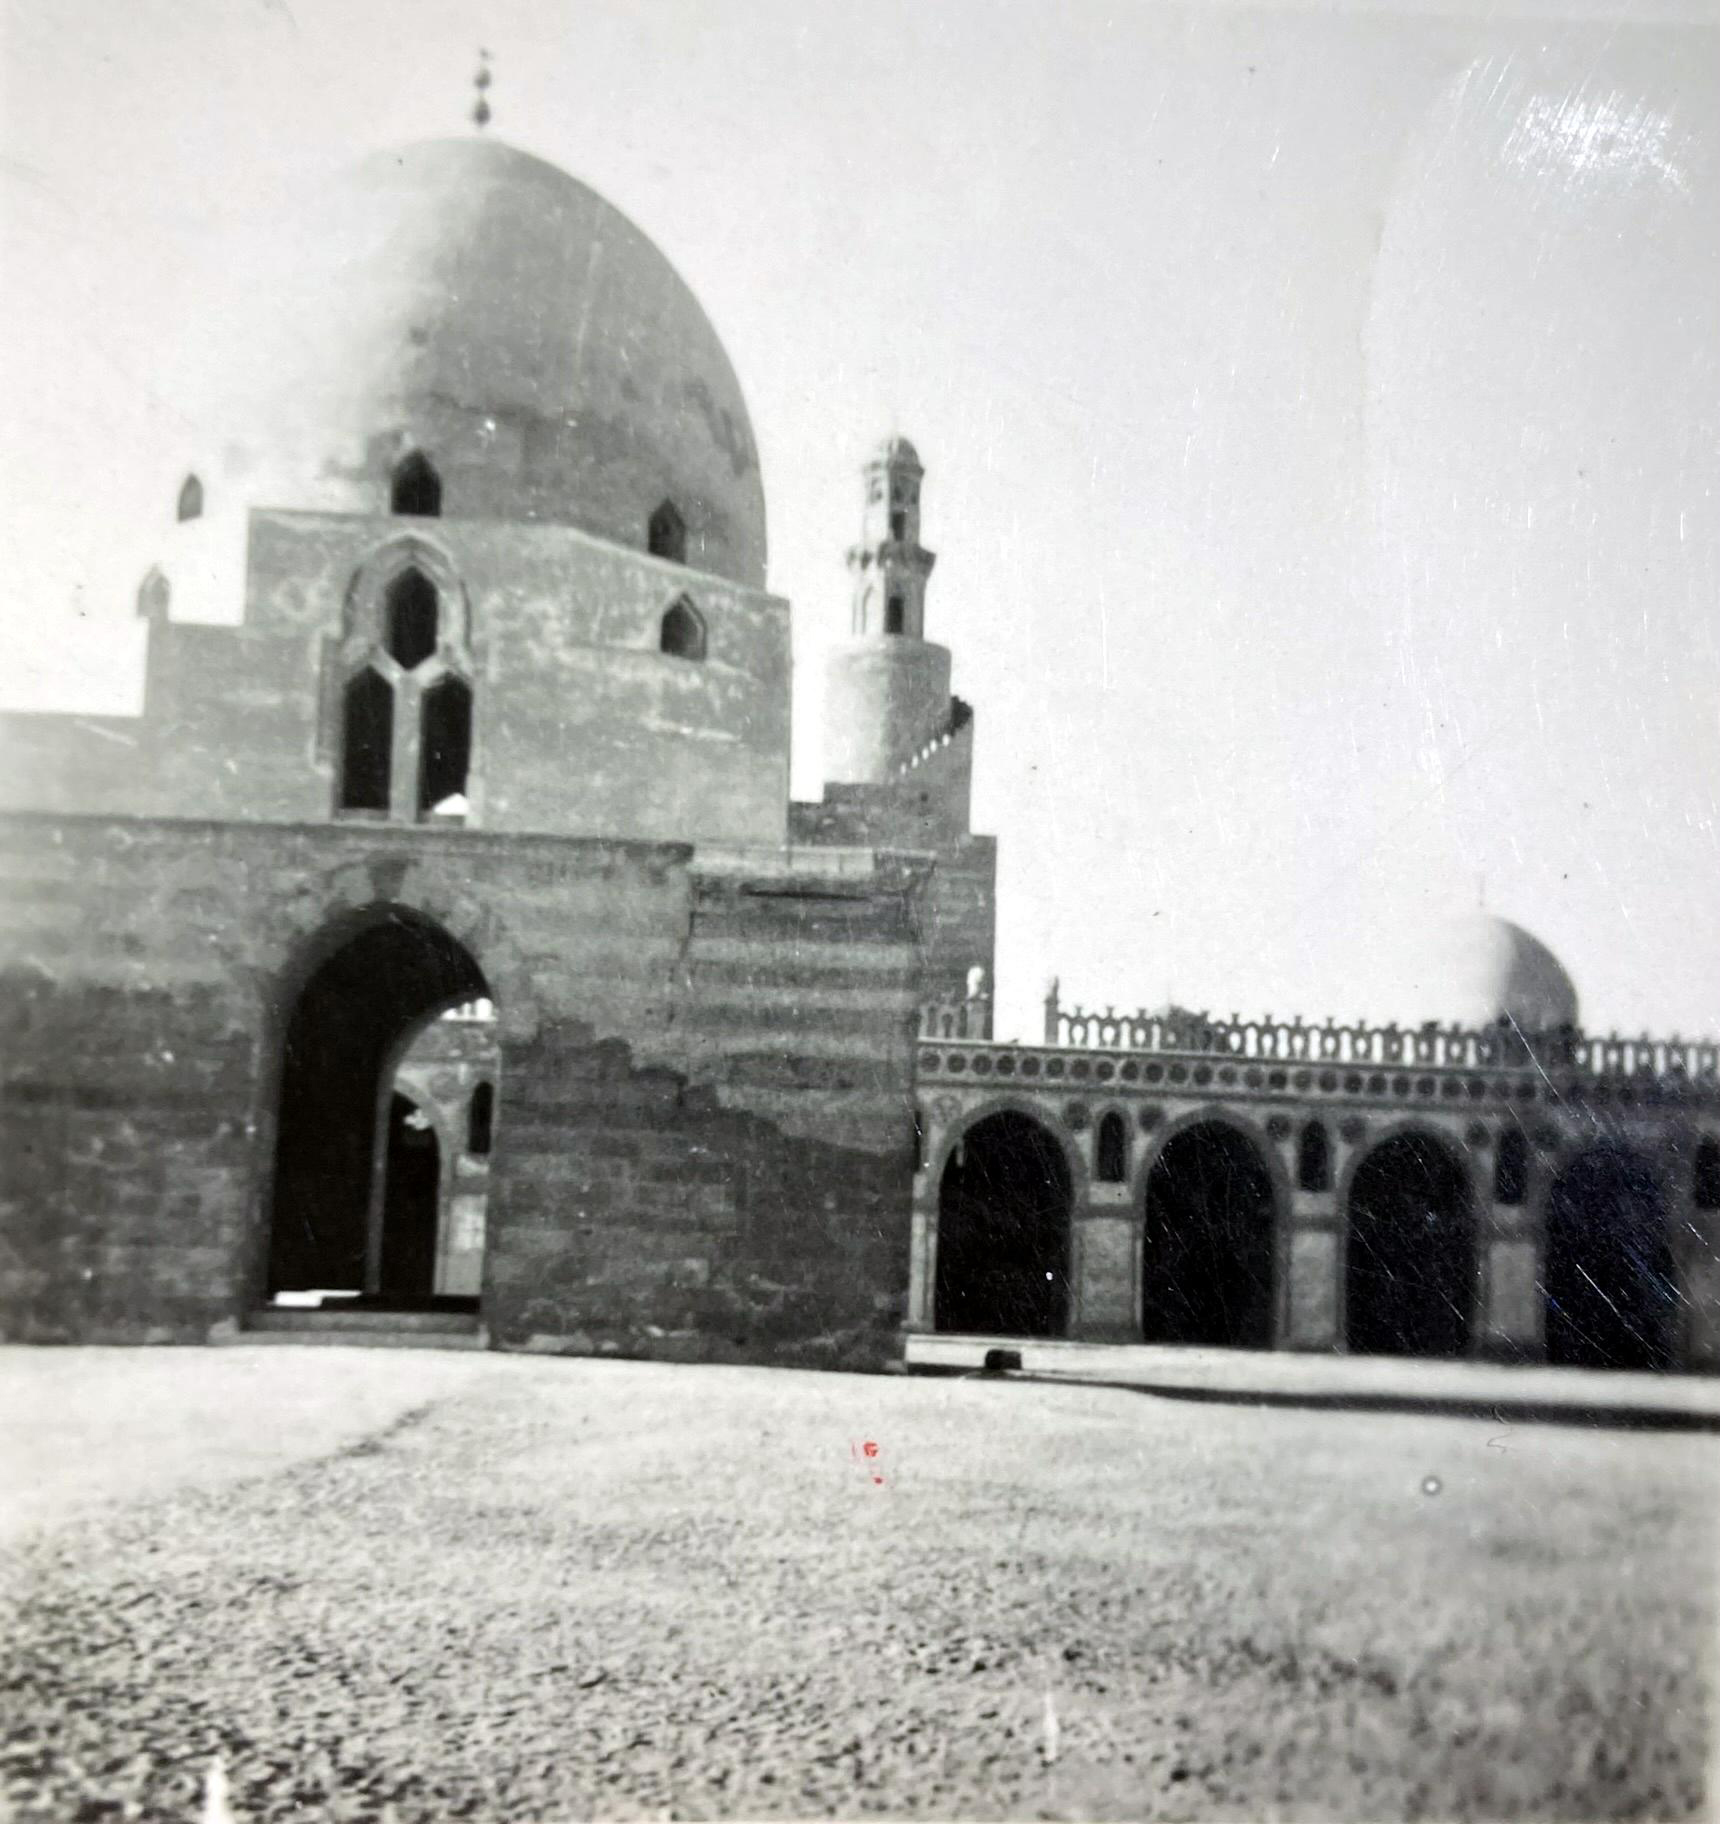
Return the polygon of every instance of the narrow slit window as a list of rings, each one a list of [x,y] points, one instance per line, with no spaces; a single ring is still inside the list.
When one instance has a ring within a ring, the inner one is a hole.
[[[1693,1201],[1698,1210],[1706,1212],[1720,1210],[1720,1142],[1709,1136],[1700,1142],[1696,1151],[1693,1188]]]
[[[664,500],[651,515],[648,525],[648,550],[651,555],[682,565],[686,562],[687,532],[684,519],[672,501]]]
[[[1113,1111],[1105,1114],[1100,1122],[1097,1137],[1097,1176],[1100,1182],[1121,1183],[1126,1180],[1127,1173],[1128,1135],[1122,1116]]]
[[[885,616],[884,633],[891,635],[901,635],[905,628],[905,599],[900,593],[891,593],[887,599]]]
[[[703,620],[684,598],[675,602],[663,616],[660,632],[660,650],[667,655],[693,660],[703,660],[706,655],[706,634]]]
[[[1330,1154],[1328,1137],[1322,1122],[1310,1121],[1304,1127],[1300,1141],[1298,1159],[1298,1183],[1300,1188],[1307,1191],[1323,1191],[1330,1188]]]
[[[485,1157],[491,1152],[494,1112],[494,1089],[491,1083],[484,1081],[475,1087],[469,1104],[467,1150],[472,1156]]]
[[[417,568],[407,568],[390,582],[386,591],[386,645],[389,652],[404,669],[411,670],[433,654],[438,644],[438,596],[434,584]]]
[[[893,509],[890,516],[891,536],[894,541],[900,543],[906,539],[906,513],[901,508]]]
[[[200,480],[194,473],[186,477],[179,493],[177,505],[177,521],[182,522],[193,521],[201,517],[204,509],[204,491]]]
[[[393,472],[391,492],[391,511],[398,516],[437,517],[441,514],[442,484],[436,469],[421,452],[414,451],[402,459]]]
[[[1500,1136],[1495,1165],[1494,1200],[1502,1205],[1521,1205],[1527,1195],[1528,1165],[1527,1141],[1521,1129],[1509,1128]]]
[[[419,815],[465,816],[467,808],[466,797],[471,746],[472,691],[460,677],[447,676],[423,694]]]
[[[343,809],[387,812],[390,808],[394,694],[389,682],[368,666],[348,683],[344,694],[341,788],[340,804]]]

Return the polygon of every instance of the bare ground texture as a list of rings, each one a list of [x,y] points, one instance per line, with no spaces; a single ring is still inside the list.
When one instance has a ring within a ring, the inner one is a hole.
[[[1712,1437],[1179,1402],[1116,1389],[401,1352],[234,1350],[0,1352],[5,1495],[1,1813],[23,1821],[196,1820],[211,1759],[224,1757],[234,1818],[251,1821],[721,1817],[1537,1819],[1680,1818],[1703,1812],[1714,1674],[1720,1458]]]

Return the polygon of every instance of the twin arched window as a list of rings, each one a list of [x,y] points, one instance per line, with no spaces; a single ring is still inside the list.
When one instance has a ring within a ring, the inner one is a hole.
[[[473,693],[470,684],[452,668],[452,658],[432,664],[444,650],[446,635],[437,585],[416,564],[407,564],[383,587],[371,645],[341,693],[340,809],[386,814],[407,808],[396,803],[396,765],[412,763],[411,736],[416,735],[416,784],[409,803],[420,820],[438,812],[464,814],[472,749]],[[402,705],[407,746],[397,754]]]

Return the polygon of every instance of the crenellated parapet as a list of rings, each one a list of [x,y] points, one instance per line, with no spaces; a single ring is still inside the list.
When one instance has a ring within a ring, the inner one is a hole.
[[[1214,1057],[1228,1059],[1470,1071],[1513,1069],[1560,1070],[1591,1079],[1648,1078],[1720,1087],[1720,1043],[1653,1036],[1590,1035],[1571,1025],[1532,1034],[1505,1020],[1477,1028],[1432,1022],[1410,1027],[1275,1017],[1219,1019],[1204,1011],[1121,1012],[1062,1005],[1055,981],[1045,1001],[1045,1045],[1057,1049]]]

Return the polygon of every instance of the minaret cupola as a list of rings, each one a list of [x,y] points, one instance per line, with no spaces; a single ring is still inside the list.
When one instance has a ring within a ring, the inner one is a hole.
[[[851,634],[856,636],[924,638],[924,591],[936,557],[920,544],[920,499],[924,471],[912,442],[894,435],[882,445],[865,467],[865,499],[861,541],[850,550],[847,561],[854,580]]]
[[[936,559],[920,542],[921,492],[925,471],[911,442],[893,435],[865,465],[861,540],[847,552],[853,588],[849,636],[832,651],[827,666],[825,704],[826,778],[835,781],[882,784],[897,781],[913,757],[948,731],[953,713],[950,695],[951,654],[925,638],[925,589]]]

